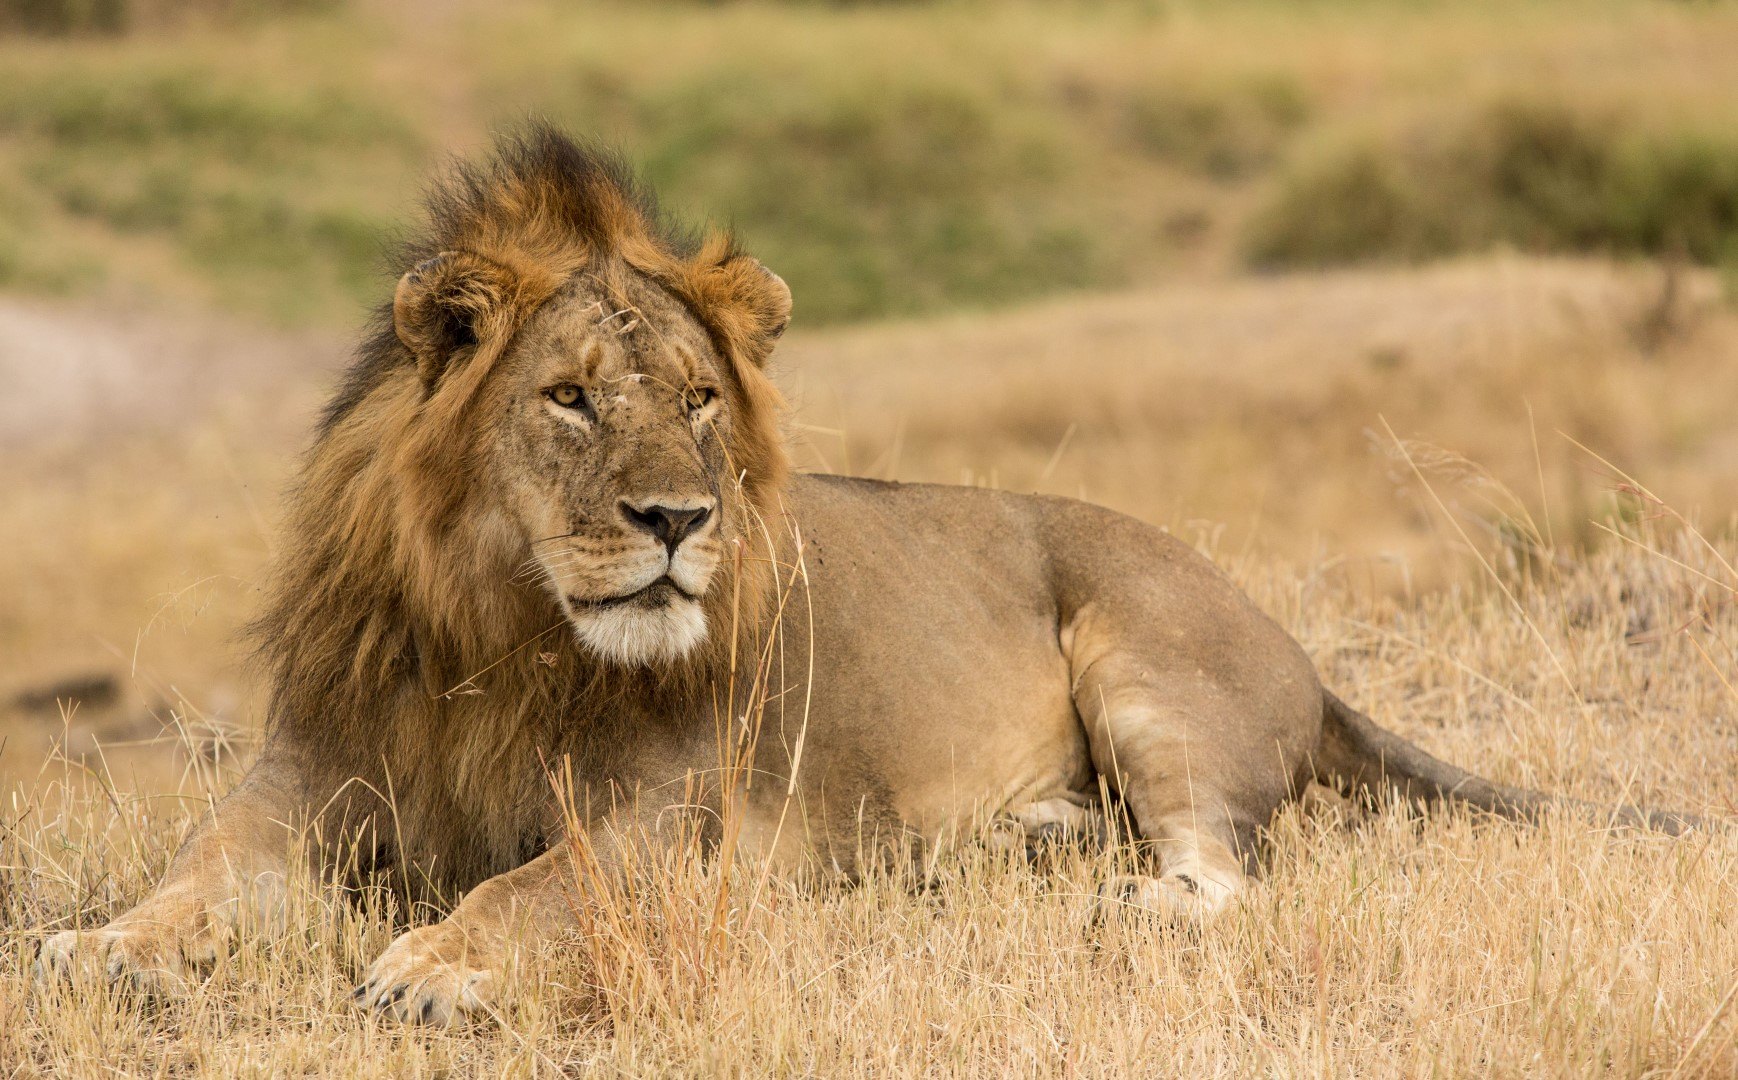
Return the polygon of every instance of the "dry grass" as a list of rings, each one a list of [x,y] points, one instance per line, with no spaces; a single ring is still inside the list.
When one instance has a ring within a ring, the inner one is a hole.
[[[1069,855],[1041,874],[976,846],[943,861],[927,889],[893,876],[849,888],[798,885],[739,868],[720,915],[721,868],[675,856],[590,924],[600,936],[573,941],[529,968],[519,1000],[472,1031],[406,1032],[361,1015],[344,999],[354,974],[390,937],[377,908],[348,906],[328,890],[298,890],[286,931],[245,931],[233,957],[185,1002],[149,1008],[94,988],[33,993],[26,969],[35,928],[99,923],[142,895],[210,787],[190,782],[179,800],[111,791],[101,777],[59,768],[9,807],[0,902],[10,933],[0,974],[1,1068],[23,1074],[410,1075],[439,1070],[519,1076],[591,1069],[632,1075],[1151,1074],[1410,1075],[1730,1075],[1737,1066],[1738,838],[1730,829],[1682,840],[1608,833],[1593,822],[1556,818],[1535,829],[1388,813],[1349,831],[1290,812],[1275,823],[1264,882],[1245,904],[1195,935],[1122,920],[1091,926],[1091,887],[1116,856]],[[1738,634],[1730,570],[1702,544],[1643,533],[1660,555],[1622,548],[1556,572],[1523,592],[1528,624],[1494,591],[1403,603],[1358,598],[1260,562],[1235,567],[1248,586],[1300,634],[1336,685],[1428,747],[1504,780],[1536,783],[1604,802],[1627,797],[1729,813],[1738,737],[1730,677]]]
[[[1439,584],[1473,567],[1452,533],[1430,525],[1428,500],[1382,427],[1451,452],[1425,450],[1427,469],[1481,537],[1515,517],[1532,516],[1562,545],[1594,542],[1593,519],[1634,512],[1609,469],[1575,445],[1590,447],[1652,485],[1673,505],[1698,507],[1718,527],[1738,505],[1738,443],[1727,404],[1738,394],[1738,319],[1711,277],[1600,263],[1497,258],[1440,265],[1417,272],[1359,272],[1211,282],[1033,307],[992,320],[964,317],[793,339],[778,355],[810,466],[878,476],[1040,490],[1088,498],[1189,534],[1211,530],[1228,551],[1251,545],[1300,561],[1330,559],[1356,584],[1404,588]]]
[[[0,927],[0,1075],[406,1075],[430,1073],[825,1074],[1731,1075],[1738,1070],[1738,837],[1729,829],[1680,840],[1608,833],[1595,822],[1557,818],[1535,828],[1387,814],[1348,828],[1290,813],[1276,822],[1262,885],[1246,903],[1197,935],[1089,917],[1091,885],[1119,855],[1066,854],[1043,873],[973,845],[942,861],[926,887],[892,876],[846,888],[761,878],[753,867],[726,869],[677,854],[595,916],[594,934],[527,966],[520,998],[475,1030],[407,1033],[356,1014],[343,995],[393,931],[379,899],[297,889],[286,926],[246,929],[235,955],[185,1002],[148,1006],[99,990],[36,992],[26,969],[42,931],[103,922],[150,887],[188,821],[246,760],[257,703],[229,642],[270,548],[276,497],[337,346],[219,325],[194,338],[150,320],[114,327],[78,313],[0,310],[114,338],[113,376],[57,448],[18,411],[0,490],[2,699],[92,670],[120,680],[119,700],[72,715],[14,706],[0,719]],[[1625,798],[1731,817],[1738,769],[1738,555],[1727,538],[1709,544],[1555,433],[1564,430],[1711,522],[1732,511],[1731,352],[1738,321],[1704,278],[1685,278],[1657,335],[1658,271],[1501,260],[1424,271],[1248,282],[1052,305],[987,323],[961,319],[793,337],[783,361],[812,453],[855,471],[1084,493],[1186,531],[1197,516],[1231,523],[1191,533],[1307,645],[1333,687],[1430,750],[1491,776],[1609,803]],[[1466,452],[1481,465],[1409,444],[1412,463],[1363,431],[1394,431]]]

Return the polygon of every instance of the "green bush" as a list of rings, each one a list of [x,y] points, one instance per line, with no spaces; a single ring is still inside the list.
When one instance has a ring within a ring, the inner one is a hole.
[[[338,8],[342,0],[0,0],[0,27],[42,35],[116,35],[143,27],[159,26],[197,18],[267,17],[274,15]]]
[[[1269,76],[1221,89],[1179,82],[1140,88],[1130,94],[1124,108],[1123,130],[1136,149],[1217,179],[1237,179],[1266,169],[1277,159],[1290,134],[1306,121],[1309,112],[1304,94],[1293,81]]]
[[[127,28],[129,21],[127,0],[0,0],[0,26],[38,34],[117,33]]]
[[[165,239],[218,299],[286,320],[317,319],[377,300],[380,254],[397,209],[358,199],[352,169],[385,159],[388,173],[411,173],[425,152],[404,119],[357,96],[308,87],[295,91],[217,76],[209,69],[170,62],[111,72],[80,64],[62,64],[34,78],[26,74],[0,85],[0,135],[27,186],[63,218],[124,236]],[[10,226],[23,251],[43,252],[48,245],[24,243],[38,223],[20,216]],[[48,273],[17,254],[7,277],[18,280]]]
[[[352,96],[313,89],[293,92],[247,85],[196,66],[168,66],[116,72],[87,67],[68,67],[39,78],[13,78],[0,85],[0,135],[34,135],[68,151],[99,149],[119,155],[172,145],[188,151],[257,164],[336,144],[384,139],[403,142],[411,138],[403,121]]]
[[[1385,258],[1414,260],[1504,244],[1541,252],[1680,253],[1707,263],[1726,262],[1738,254],[1738,135],[1641,127],[1620,117],[1583,114],[1563,105],[1504,100],[1443,131],[1411,130],[1398,139],[1358,142],[1299,164],[1281,176],[1273,200],[1252,219],[1247,236],[1248,257],[1260,265],[1320,265]]]

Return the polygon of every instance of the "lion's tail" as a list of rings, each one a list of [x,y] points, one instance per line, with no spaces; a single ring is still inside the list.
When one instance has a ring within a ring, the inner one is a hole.
[[[1551,806],[1571,807],[1596,813],[1602,821],[1628,827],[1652,829],[1676,836],[1703,824],[1690,815],[1625,807],[1606,809],[1525,789],[1496,784],[1437,759],[1411,743],[1381,727],[1325,690],[1322,740],[1314,762],[1317,781],[1368,799],[1394,792],[1407,801],[1455,801],[1511,819],[1532,821]]]

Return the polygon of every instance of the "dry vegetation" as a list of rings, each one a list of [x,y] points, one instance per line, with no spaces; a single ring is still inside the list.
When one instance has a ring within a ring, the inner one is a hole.
[[[344,998],[354,973],[390,936],[373,905],[350,906],[329,890],[298,891],[287,929],[244,930],[236,954],[186,1001],[154,1009],[92,987],[33,994],[27,985],[28,934],[14,934],[0,983],[6,1069],[56,1075],[127,1073],[413,1075],[442,1069],[518,1076],[591,1069],[633,1075],[1121,1074],[1126,1075],[1730,1075],[1738,1065],[1738,914],[1733,873],[1738,847],[1729,829],[1684,840],[1608,833],[1595,821],[1558,819],[1527,829],[1448,816],[1415,823],[1394,812],[1351,829],[1289,813],[1275,823],[1264,882],[1249,900],[1197,934],[1162,930],[1137,921],[1090,924],[1092,884],[1115,858],[1067,855],[1041,873],[976,846],[941,861],[927,886],[890,876],[853,887],[812,887],[679,857],[654,868],[567,944],[528,969],[519,1001],[472,1031],[407,1033],[358,1014]],[[1493,590],[1408,604],[1362,600],[1256,562],[1233,565],[1241,578],[1303,637],[1335,683],[1429,747],[1505,780],[1536,783],[1604,802],[1627,796],[1730,813],[1734,692],[1727,679],[1738,631],[1728,562],[1698,541],[1665,528],[1637,534],[1655,553],[1623,548],[1552,573],[1522,590],[1519,609]],[[209,786],[190,781],[181,800],[110,790],[103,778],[56,766],[13,810],[6,841],[4,917],[11,926],[99,922],[145,890]]]
[[[13,700],[0,769],[12,786],[0,820],[0,1072],[64,1075],[173,1072],[210,1075],[622,1072],[630,1075],[976,1073],[1383,1075],[1730,1075],[1738,1065],[1738,848],[1729,829],[1681,840],[1607,833],[1596,821],[1558,819],[1535,829],[1387,814],[1350,829],[1292,814],[1276,822],[1263,885],[1248,903],[1198,935],[1121,922],[1090,926],[1090,885],[1117,856],[1065,855],[1043,872],[973,845],[940,862],[927,885],[890,878],[842,889],[732,872],[678,857],[526,974],[528,990],[497,1019],[465,1032],[400,1032],[353,1013],[343,994],[392,932],[376,898],[300,891],[286,927],[257,928],[189,1001],[157,1007],[87,987],[84,997],[30,988],[28,959],[43,930],[100,923],[148,889],[188,821],[245,763],[258,710],[230,641],[270,545],[277,491],[340,346],[326,338],[282,338],[219,323],[199,332],[143,316],[115,327],[77,311],[27,306],[6,313],[116,373],[54,443],[18,414],[0,518],[19,543],[5,562],[4,696]],[[1410,273],[1348,274],[1057,303],[986,323],[963,318],[793,336],[783,360],[810,455],[860,471],[1086,493],[1192,533],[1306,643],[1334,687],[1432,750],[1490,775],[1608,803],[1625,798],[1731,816],[1738,751],[1738,553],[1712,524],[1707,542],[1556,433],[1572,433],[1682,506],[1731,507],[1730,350],[1737,320],[1704,277],[1680,282],[1669,334],[1638,340],[1661,295],[1658,271],[1497,259]],[[55,704],[17,699],[91,672],[119,683],[115,701],[87,700],[63,724]],[[1364,433],[1386,417],[1396,432],[1474,451],[1484,470],[1414,443],[1388,452]],[[45,403],[90,383],[42,380]],[[245,356],[233,378],[189,378]]]
[[[247,764],[262,710],[237,638],[272,546],[280,492],[365,302],[386,295],[377,252],[430,162],[531,109],[626,142],[677,206],[730,218],[796,291],[798,323],[776,358],[806,467],[1081,495],[1172,528],[1206,549],[1302,640],[1342,695],[1433,751],[1489,776],[1609,803],[1626,798],[1730,820],[1738,810],[1738,363],[1737,7],[1637,0],[841,4],[403,3],[396,0],[0,0],[0,19],[75,17],[83,35],[0,37],[0,707],[0,1075],[879,1074],[1738,1076],[1738,829],[1671,841],[1564,817],[1523,829],[1463,817],[1280,818],[1251,899],[1197,934],[1088,918],[1092,885],[1122,854],[1059,853],[1045,869],[967,843],[925,880],[882,877],[851,888],[783,880],[678,853],[590,911],[589,931],[527,966],[523,991],[499,1017],[462,1032],[400,1031],[355,1013],[344,994],[393,933],[384,900],[303,884],[283,925],[245,929],[234,955],[184,1002],[143,1004],[102,988],[34,990],[28,963],[45,931],[104,922],[150,887],[191,818]],[[1251,278],[1249,266],[1365,266]],[[103,12],[128,12],[136,33],[112,35]]]

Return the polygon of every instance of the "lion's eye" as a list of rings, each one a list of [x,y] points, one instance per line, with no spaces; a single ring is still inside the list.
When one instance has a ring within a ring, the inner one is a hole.
[[[716,391],[710,388],[696,388],[689,391],[688,396],[688,408],[690,413],[697,413],[707,407],[716,399]]]
[[[586,403],[585,391],[577,384],[565,383],[550,388],[546,393],[550,400],[559,406],[571,409],[582,409]]]

